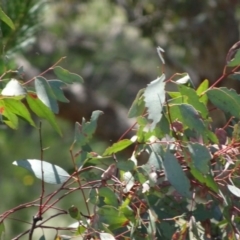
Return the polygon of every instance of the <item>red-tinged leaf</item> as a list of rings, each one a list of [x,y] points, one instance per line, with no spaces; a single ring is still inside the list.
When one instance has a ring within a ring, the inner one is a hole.
[[[34,97],[36,96],[34,93],[30,92],[26,97],[27,102],[29,106],[34,113],[41,118],[48,120],[48,121],[57,132],[61,135],[61,131],[59,127],[56,122],[54,114],[52,113],[50,109],[46,106],[37,98]]]

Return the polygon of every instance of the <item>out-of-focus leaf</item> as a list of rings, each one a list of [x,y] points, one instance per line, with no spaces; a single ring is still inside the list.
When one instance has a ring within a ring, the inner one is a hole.
[[[57,66],[54,68],[54,72],[58,78],[62,81],[66,83],[70,83],[77,82],[82,83],[84,82],[82,77],[74,73],[72,73],[65,69],[59,66]]]
[[[10,28],[14,30],[15,28],[14,24],[10,18],[8,17],[2,9],[0,6],[0,19],[7,24]]]
[[[32,173],[39,179],[44,180],[44,182],[52,184],[60,184],[65,182],[70,176],[65,170],[60,167],[56,165],[51,164],[47,162],[35,159],[27,159],[23,160],[18,160],[13,162],[14,165],[22,167],[28,170]],[[42,174],[43,176],[44,179],[42,179]]]
[[[222,87],[220,88],[215,88],[211,89],[206,92],[209,99],[212,103],[214,105],[220,109],[224,112],[228,112],[229,113],[233,116],[240,118],[240,95],[237,94],[235,90],[231,89],[227,89],[226,87]]]
[[[52,112],[57,113],[58,113],[59,109],[58,108],[58,104],[56,100],[53,92],[50,86],[45,78],[41,77],[36,77],[34,82],[36,91],[36,93],[38,97]]]
[[[42,235],[39,240],[46,240],[45,236],[43,235]]]
[[[2,115],[8,119],[5,119],[4,117],[3,122],[6,124],[11,128],[13,129],[17,129],[18,125],[18,119],[15,113],[14,113],[8,108],[7,108],[4,100],[0,100],[0,115]]]
[[[59,101],[68,103],[69,101],[65,96],[62,89],[61,88],[67,85],[67,84],[59,80],[49,80],[48,82],[57,100]]]
[[[61,135],[61,131],[59,127],[56,122],[54,114],[53,114],[49,108],[42,103],[43,102],[39,100],[37,96],[34,92],[29,92],[26,98],[28,104],[31,109],[35,114],[41,118],[43,118],[49,121],[49,122],[56,131]]]
[[[128,115],[129,118],[137,117],[143,114],[145,109],[145,106],[143,94],[145,89],[140,89],[136,97],[129,110]]]
[[[190,183],[189,179],[186,176],[176,158],[173,154],[170,153],[169,149],[168,149],[163,157],[164,159],[163,163],[166,175],[168,180],[175,189],[183,196],[187,198],[191,198]]]
[[[135,181],[134,177],[131,172],[125,172],[123,175],[123,180],[126,186],[123,191],[125,192],[125,193],[130,191],[133,186],[135,182]]]
[[[133,144],[133,141],[132,141],[128,139],[125,139],[121,140],[119,142],[115,143],[111,146],[106,149],[103,154],[103,156],[110,155],[114,153],[116,153],[124,149]]]
[[[117,166],[120,170],[127,171],[132,171],[135,167],[135,165],[133,161],[129,160],[126,161],[124,160],[122,161],[117,162]]]
[[[116,207],[118,206],[118,200],[116,195],[111,189],[106,187],[103,187],[99,189],[99,196],[105,197],[104,198],[104,202],[106,205],[110,205]]]
[[[108,233],[105,233],[101,232],[100,234],[99,232],[100,239],[103,240],[115,240],[115,237],[112,235]]]
[[[188,83],[191,79],[188,73],[184,73],[176,75],[177,79],[178,80],[175,80],[176,83],[181,85],[184,84]],[[177,77],[181,76],[180,77],[180,78]]]
[[[212,157],[209,151],[205,146],[198,143],[189,143],[187,147],[191,156],[192,163],[194,166],[196,168],[201,172],[206,175],[209,171],[209,163]]]
[[[238,49],[234,57],[227,65],[229,67],[234,67],[240,65],[240,52]]]
[[[68,210],[70,216],[75,219],[79,221],[81,218],[80,212],[77,207],[76,208],[73,204]]]
[[[240,197],[240,189],[233,185],[227,185],[228,188],[231,193],[238,197]]]
[[[20,101],[14,99],[10,99],[6,98],[2,100],[5,104],[6,109],[7,109],[13,113],[16,114],[21,117],[28,121],[32,126],[35,126],[35,123],[34,123],[28,110],[24,104]]]
[[[183,85],[180,85],[178,86],[179,90],[182,94],[183,95],[187,96],[187,103],[193,106],[196,110],[200,112],[203,117],[203,118],[207,118],[208,114],[208,110],[206,106],[200,101],[199,97],[196,92],[196,91],[191,88],[188,87]]]
[[[2,96],[5,96],[18,97],[18,99],[22,99],[26,95],[26,91],[19,82],[19,81],[15,79],[11,79],[4,88],[1,93]]]
[[[150,130],[153,130],[158,122],[161,120],[162,114],[162,109],[165,102],[165,84],[164,79],[165,81],[165,76],[163,73],[163,75],[150,83],[145,90],[144,95],[144,100],[146,104],[145,104],[148,110],[148,119],[153,121],[152,122],[151,125]]]
[[[106,206],[102,206],[98,211],[99,217],[99,222],[101,222],[105,224],[108,224],[110,229],[113,230],[125,226],[128,221],[128,219],[124,216],[125,215],[116,208],[108,205],[104,205]]]
[[[200,95],[199,101],[205,104],[206,106],[208,99],[207,95],[205,92],[202,96],[202,93],[206,91],[208,89],[209,85],[209,82],[206,78],[204,81],[203,80],[197,89],[196,92],[199,97]]]
[[[90,121],[91,122],[86,122],[84,118],[83,117],[82,124],[76,123],[75,126],[75,134],[74,143],[77,143],[83,146],[87,143],[88,143],[95,131],[97,126],[97,121],[100,115],[104,114],[103,113],[102,111],[96,110],[98,111],[93,111],[92,114]]]
[[[4,239],[5,231],[4,223],[2,222],[0,222],[0,239],[3,240]]]

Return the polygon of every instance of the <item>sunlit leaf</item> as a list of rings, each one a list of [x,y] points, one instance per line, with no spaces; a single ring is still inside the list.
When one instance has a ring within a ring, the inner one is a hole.
[[[82,83],[84,82],[82,77],[74,73],[72,73],[65,69],[59,66],[57,66],[54,68],[54,72],[58,78],[62,81],[66,83],[70,83],[77,82]]]
[[[38,100],[39,98],[52,112],[57,113],[58,113],[59,109],[58,108],[58,104],[56,100],[53,92],[50,86],[45,78],[41,77],[36,77],[34,82],[37,96],[38,96]]]
[[[0,19],[7,24],[10,28],[14,30],[15,28],[14,24],[10,18],[8,17],[2,9],[0,6]]]
[[[19,82],[19,81],[15,79],[11,79],[7,84],[3,90],[2,89],[1,95],[6,96],[11,96],[16,97],[16,96],[20,98],[20,99],[24,97],[26,95],[26,91],[23,87]]]
[[[189,198],[191,198],[190,183],[189,179],[187,178],[185,173],[184,172],[175,156],[173,154],[172,155],[168,149],[164,156],[164,160],[163,163],[167,179],[178,192],[183,196]]]
[[[214,105],[223,111],[226,112],[230,113],[233,116],[240,118],[240,95],[237,94],[235,90],[226,88],[227,87],[222,87],[220,88],[214,88],[207,91],[207,95],[209,99],[212,103]]]
[[[0,114],[4,116],[5,117],[7,117],[5,118],[7,119],[3,118],[3,122],[9,126],[9,127],[13,129],[17,129],[18,125],[18,118],[14,112],[12,111],[10,110],[12,109],[7,108],[4,100],[0,100]]]
[[[240,189],[237,187],[233,185],[227,185],[228,188],[231,193],[238,197],[240,197]]]
[[[52,184],[59,184],[63,183],[67,180],[68,180],[70,176],[65,170],[58,166],[47,162],[35,159],[27,159],[23,160],[18,160],[13,162],[14,165],[22,167],[28,170],[35,175],[38,179],[44,180],[44,182]],[[43,175],[43,179],[42,178]]]
[[[115,240],[115,237],[112,235],[108,233],[106,233],[100,232],[99,235],[101,240]]]
[[[3,101],[5,104],[6,109],[7,109],[13,113],[18,115],[19,116],[23,118],[27,121],[33,126],[35,126],[35,123],[34,123],[28,110],[24,104],[20,101],[14,99],[10,99],[7,98],[3,99]]]
[[[199,101],[204,103],[206,106],[208,99],[207,94],[203,92],[205,92],[208,88],[209,86],[209,82],[206,78],[204,81],[202,81],[196,91],[197,95],[200,96]],[[202,94],[203,93],[205,94]]]
[[[164,79],[165,81],[165,75],[163,74],[162,76],[153,81],[149,84],[148,85],[144,93],[144,100],[146,104],[145,104],[148,110],[148,119],[153,121],[152,122],[151,125],[150,130],[153,130],[158,122],[159,122],[162,116],[162,109],[165,102],[165,84]]]
[[[61,131],[59,127],[56,122],[55,117],[51,110],[40,101],[37,96],[34,92],[29,92],[27,96],[26,97],[27,102],[29,106],[34,113],[41,118],[43,118],[49,121],[49,122],[56,131],[61,135]]]
[[[133,144],[133,141],[132,141],[128,139],[125,139],[121,140],[119,142],[115,143],[111,146],[107,148],[103,154],[103,156],[110,155],[114,153],[116,153],[124,149]]]

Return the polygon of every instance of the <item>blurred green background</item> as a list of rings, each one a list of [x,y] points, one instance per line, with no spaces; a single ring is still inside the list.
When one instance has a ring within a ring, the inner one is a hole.
[[[81,121],[82,116],[88,119],[92,111],[101,108],[105,111],[106,120],[100,122],[100,128],[104,131],[98,131],[92,145],[94,151],[101,153],[104,147],[109,145],[127,129],[128,124],[121,126],[126,121],[127,110],[130,106],[137,92],[161,73],[162,69],[156,50],[158,46],[162,47],[165,51],[164,55],[166,63],[164,70],[168,78],[175,72],[188,72],[195,85],[206,78],[213,82],[220,76],[225,63],[225,57],[228,50],[239,38],[240,5],[237,0],[151,0],[90,0],[86,1],[74,0],[53,0],[44,2],[39,0],[13,1],[1,0],[1,6],[5,12],[13,21],[16,27],[15,31],[11,30],[5,23],[1,22],[1,63],[1,73],[8,67],[19,67],[23,66],[25,73],[22,80],[27,80],[50,67],[61,57],[68,56],[60,65],[70,71],[80,74],[85,80],[84,88],[79,93],[77,85],[65,90],[73,101],[67,105],[62,105],[58,120],[63,132],[63,137],[59,137],[49,125],[43,121],[43,139],[44,147],[50,147],[44,153],[44,159],[69,170],[72,166],[69,152],[69,148],[73,140],[74,121]],[[1,213],[22,203],[33,200],[39,196],[41,187],[39,181],[35,179],[26,171],[11,165],[14,160],[30,158],[38,159],[40,155],[39,136],[38,129],[34,129],[21,122],[18,131],[11,130],[2,125],[0,131],[0,158],[1,162],[0,173],[0,209]],[[6,228],[8,240],[30,225],[15,220],[8,219]],[[31,223],[31,217],[36,213],[36,209],[31,210],[25,209],[11,216]],[[79,201],[79,195],[74,195],[62,203],[62,207],[66,209],[73,204],[77,205]],[[223,83],[240,91],[239,83],[228,80]],[[74,222],[68,217],[60,217],[62,222],[63,226]],[[47,185],[47,192],[55,190],[56,186]],[[51,79],[53,76],[50,71],[46,77]]]

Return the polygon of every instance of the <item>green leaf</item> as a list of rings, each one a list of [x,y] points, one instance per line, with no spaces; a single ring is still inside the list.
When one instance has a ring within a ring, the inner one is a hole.
[[[133,161],[131,160],[123,161],[125,160],[117,162],[117,168],[124,171],[132,171],[135,167],[135,165]]]
[[[125,226],[128,221],[128,220],[124,215],[123,213],[118,210],[118,209],[108,205],[104,205],[106,206],[103,206],[98,210],[98,214],[100,218],[99,217],[99,222],[101,222],[105,224],[108,224],[110,229],[113,230]]]
[[[4,240],[2,239],[4,239],[5,231],[4,223],[2,222],[0,222],[0,239]]]
[[[97,121],[100,115],[104,114],[103,113],[102,111],[96,110],[98,111],[93,111],[92,114],[90,121],[91,122],[86,122],[84,118],[83,117],[82,124],[82,125],[78,123],[75,124],[75,134],[74,143],[78,143],[82,146],[83,146],[87,143],[88,143],[95,131],[97,127]]]
[[[195,91],[194,89],[187,87],[183,85],[179,85],[178,87],[181,94],[187,96],[186,101],[187,99],[187,103],[193,106],[196,110],[200,112],[203,117],[203,118],[207,118],[208,114],[208,110],[206,106],[201,102],[200,101],[199,97]]]
[[[238,197],[240,197],[240,189],[233,185],[227,185],[228,188],[231,193]]]
[[[229,67],[234,67],[240,65],[240,52],[238,49],[234,57],[227,65]]]
[[[191,173],[194,177],[195,178],[201,183],[207,184],[205,185],[214,191],[214,192],[218,193],[218,186],[211,175],[203,176],[203,175],[200,171],[195,168],[191,168],[190,171]]]
[[[84,82],[81,76],[78,75],[74,73],[72,73],[65,69],[59,66],[57,66],[54,68],[54,72],[59,79],[66,83],[71,83],[75,82],[82,83]]]
[[[181,166],[178,161],[174,155],[170,153],[169,148],[163,157],[164,159],[163,163],[167,179],[176,190],[183,196],[187,198],[191,198],[190,183],[189,179],[186,176],[181,167]]]
[[[35,159],[27,159],[23,160],[18,160],[13,162],[14,165],[22,167],[28,170],[32,173],[33,173],[35,177],[39,179],[44,180],[44,182],[52,184],[61,184],[65,182],[69,179],[70,175],[63,169],[59,166],[48,163],[48,162]],[[45,179],[42,179],[42,175],[43,177]]]
[[[145,89],[141,89],[138,93],[135,99],[130,108],[128,113],[128,117],[131,118],[140,116],[144,113],[145,107],[144,99],[143,94]]]
[[[120,141],[116,143],[115,143],[111,146],[106,149],[103,154],[103,156],[110,155],[114,153],[116,153],[124,149],[133,144],[133,141],[132,141],[128,139],[124,139]]]
[[[35,123],[34,123],[28,110],[24,104],[20,101],[14,99],[10,99],[7,98],[3,99],[3,101],[5,104],[6,109],[7,109],[13,113],[18,115],[19,116],[23,118],[27,121],[33,126],[35,126]]]
[[[222,87],[220,88],[214,88],[207,91],[207,95],[209,99],[212,103],[214,105],[220,109],[224,112],[228,112],[229,113],[233,116],[240,118],[240,95],[237,94],[235,90],[231,89],[227,89],[226,87]]]
[[[57,113],[58,113],[59,109],[58,108],[58,104],[53,93],[51,88],[46,79],[42,77],[36,77],[34,82],[36,91],[36,93],[38,97],[52,112]]]
[[[0,6],[0,19],[4,22],[13,30],[15,29],[14,23],[12,21],[4,12]]]
[[[7,124],[10,128],[15,129],[17,129],[18,125],[18,119],[15,113],[14,113],[8,108],[7,108],[4,100],[0,100],[0,114],[7,118],[8,119],[3,119],[3,122]]]
[[[19,81],[15,79],[11,79],[4,88],[1,93],[2,96],[7,96],[16,97],[16,96],[20,98],[18,99],[22,99],[26,95],[26,91],[19,82]]]
[[[112,235],[108,233],[106,233],[100,232],[99,235],[101,240],[115,240],[115,237]]]
[[[70,216],[74,219],[78,220],[78,222],[81,218],[80,212],[77,207],[76,208],[73,204],[68,210]]]
[[[145,164],[141,166],[147,173],[148,174],[149,174],[153,171],[162,170],[163,168],[163,164],[161,156],[156,152],[152,151],[146,164]]]
[[[172,121],[177,120],[183,123],[184,125],[184,127],[189,127],[190,129],[194,129],[199,132],[201,133],[205,131],[205,128],[204,123],[201,118],[199,114],[193,106],[188,104],[176,104],[170,106],[170,114]]]
[[[45,236],[43,235],[42,235],[39,240],[46,240]]]
[[[192,163],[194,167],[204,174],[207,174],[209,171],[209,163],[212,157],[209,151],[205,146],[198,143],[189,143],[187,146],[190,154],[191,156]]]
[[[43,118],[49,121],[49,122],[56,131],[61,135],[61,131],[59,127],[56,122],[54,114],[53,114],[49,108],[38,99],[37,95],[33,92],[29,92],[26,98],[28,104],[31,109],[35,114],[41,118]]]
[[[57,100],[61,102],[65,102],[68,103],[69,101],[65,96],[62,89],[61,88],[67,85],[67,84],[59,80],[49,80],[48,82]]]
[[[100,196],[104,197],[104,203],[107,205],[109,205],[117,207],[119,204],[118,205],[118,200],[116,195],[110,188],[106,187],[103,187],[99,189],[99,196]]]
[[[208,101],[208,98],[206,92],[205,94],[204,92],[208,89],[209,85],[209,82],[206,78],[205,80],[201,82],[201,83],[197,89],[196,92],[198,96],[200,96],[199,100],[201,101],[199,102],[203,102],[206,105]],[[204,94],[202,94],[203,92]]]
[[[165,84],[164,79],[165,81],[165,76],[163,73],[163,75],[150,83],[145,90],[144,95],[145,104],[148,110],[148,119],[153,121],[152,122],[150,128],[150,130],[153,130],[158,122],[161,120],[162,114],[162,109],[165,102]]]

